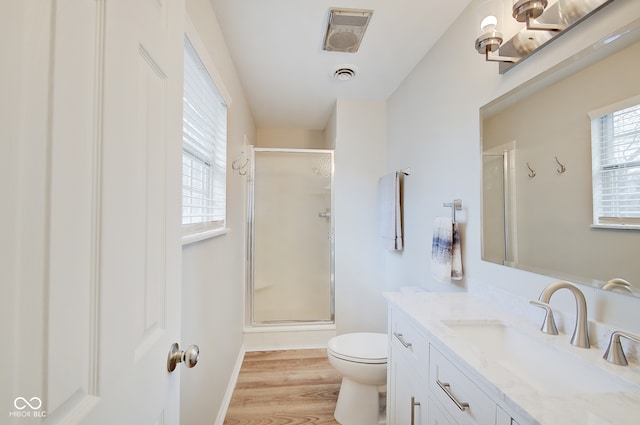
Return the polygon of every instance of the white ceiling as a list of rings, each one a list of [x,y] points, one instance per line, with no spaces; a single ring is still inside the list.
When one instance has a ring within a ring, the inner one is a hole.
[[[385,100],[398,86],[471,0],[211,0],[249,102],[258,128],[288,127],[319,130],[324,129],[337,99]],[[373,15],[357,54],[322,51],[322,44],[330,7],[372,9]],[[355,66],[357,76],[349,81],[338,81],[331,76],[337,67],[344,64]]]

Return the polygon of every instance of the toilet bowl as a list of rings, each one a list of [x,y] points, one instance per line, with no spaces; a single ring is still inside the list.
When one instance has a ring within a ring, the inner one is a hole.
[[[351,333],[334,337],[328,342],[327,351],[329,362],[343,378],[334,414],[335,419],[342,425],[376,425],[385,423],[385,402],[380,392],[386,392],[388,342],[386,334],[378,333]]]

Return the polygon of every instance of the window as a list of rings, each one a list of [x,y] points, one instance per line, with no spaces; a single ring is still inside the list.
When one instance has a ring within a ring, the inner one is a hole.
[[[201,233],[213,229],[224,228],[226,216],[226,159],[227,137],[227,103],[221,94],[189,38],[185,36],[184,55],[183,135],[183,162],[182,216],[183,234]]]
[[[639,96],[589,114],[592,122],[593,198],[594,224],[609,227],[619,227],[640,228],[640,96]]]

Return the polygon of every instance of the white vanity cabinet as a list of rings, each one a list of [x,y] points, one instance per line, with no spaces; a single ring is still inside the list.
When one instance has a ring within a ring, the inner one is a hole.
[[[428,425],[457,425],[443,410],[437,403],[433,398],[430,398],[428,413]]]
[[[440,347],[438,341],[430,340],[429,334],[399,308],[390,307],[389,312],[389,348],[387,403],[387,425],[518,425],[501,405],[496,403],[497,395],[493,397],[474,383],[473,377],[467,374],[456,364],[456,360],[448,357],[445,350]]]
[[[463,373],[432,344],[430,350],[430,357],[429,388],[434,400],[434,405],[439,404],[458,425],[480,425],[496,423],[496,403],[474,384],[472,380]]]
[[[388,374],[387,425],[409,425],[414,411],[414,423],[433,425],[546,425],[593,424],[638,425],[640,416],[640,370],[636,364],[621,367],[607,363],[602,357],[602,350],[578,348],[571,345],[568,337],[547,335],[539,332],[539,320],[519,311],[530,308],[530,302],[496,293],[500,304],[484,297],[464,292],[412,292],[406,291],[385,293],[389,310],[388,332],[390,345]],[[599,330],[597,337],[603,340],[605,327],[592,323]],[[411,404],[411,397],[421,405]]]
[[[427,425],[428,399],[429,346],[428,339],[412,321],[397,309],[390,309],[389,314],[389,349],[387,395],[387,423],[401,425]]]
[[[496,425],[519,425],[519,423],[514,419],[506,412],[499,406],[497,406],[496,413]]]

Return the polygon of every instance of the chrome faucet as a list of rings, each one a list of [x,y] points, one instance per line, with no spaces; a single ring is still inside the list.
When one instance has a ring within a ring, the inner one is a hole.
[[[557,290],[565,288],[571,291],[575,298],[576,302],[576,318],[574,331],[571,340],[572,345],[583,348],[590,348],[590,343],[588,334],[587,307],[584,295],[576,285],[566,282],[560,281],[548,285],[543,291],[539,297],[539,302],[532,301],[532,304],[544,308],[547,312],[543,326],[542,331],[546,333],[558,334],[557,332],[550,307],[547,307],[551,297]],[[547,320],[552,323],[547,324]]]
[[[620,341],[620,337],[623,337],[640,344],[640,336],[628,332],[622,331],[614,331],[611,335],[609,344],[603,356],[607,361],[614,364],[623,366],[627,366],[628,362],[625,355]]]

